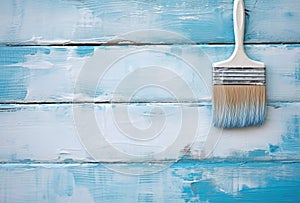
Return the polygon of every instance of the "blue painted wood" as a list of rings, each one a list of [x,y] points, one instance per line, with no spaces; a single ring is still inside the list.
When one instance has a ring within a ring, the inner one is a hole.
[[[178,45],[158,46],[125,46],[103,47],[86,46],[56,47],[43,46],[39,47],[34,46],[24,47],[0,47],[0,102],[50,102],[95,101],[150,102],[197,102],[208,101],[211,97],[212,63],[228,58],[233,50],[233,45]],[[267,68],[267,92],[269,101],[300,101],[300,66],[299,59],[300,49],[299,45],[255,45],[246,47],[249,57],[264,62]],[[96,59],[96,66],[86,65],[90,58]],[[147,71],[144,67],[157,67],[156,71]],[[146,84],[149,88],[138,89]]]
[[[216,202],[297,202],[300,198],[299,194],[300,186],[300,163],[294,163],[277,162],[269,163],[261,163],[257,162],[247,163],[222,163],[200,162],[193,161],[191,162],[180,162],[170,165],[161,163],[157,164],[150,164],[146,163],[138,164],[36,164],[0,164],[0,201],[4,203],[13,202],[20,202],[24,203],[35,202],[94,202],[96,203],[113,202]]]
[[[233,42],[232,15],[233,0],[197,0],[187,1],[183,0],[151,1],[140,1],[130,0],[126,1],[116,0],[88,1],[69,1],[51,0],[41,1],[28,0],[24,1],[2,1],[0,11],[0,19],[5,19],[0,22],[0,42],[7,44],[58,44],[74,42],[103,42],[114,41],[142,43],[178,43],[194,41],[200,43],[216,43]],[[247,21],[246,42],[299,42],[299,22],[300,4],[298,0],[278,0],[274,3],[263,1],[245,0],[247,12]],[[162,31],[167,31],[167,35],[161,36]],[[178,36],[184,36],[185,40]]]
[[[197,0],[137,1],[133,0],[73,1],[48,0],[42,1],[27,0],[23,1],[3,1],[0,8],[0,45],[46,45],[42,46],[0,46],[0,167],[0,202],[175,202],[295,202],[299,201],[300,179],[300,118],[299,107],[300,103],[299,30],[300,4],[298,0],[257,1],[246,0],[246,43],[251,43],[245,48],[252,58],[263,61],[267,67],[268,101],[268,115],[265,125],[259,128],[224,130],[211,128],[211,106],[210,101],[211,63],[227,59],[233,49],[233,45],[195,45],[211,43],[233,43],[232,14],[232,0]],[[95,94],[93,81],[96,70],[81,72],[87,59],[96,54],[100,54],[100,68],[109,68],[108,74],[99,85]],[[149,81],[162,82],[155,78],[168,78],[164,84],[176,87],[176,99],[163,88],[149,89],[130,98],[137,82]],[[131,136],[139,134],[123,134],[129,127],[137,127],[140,131],[154,124],[163,123],[165,118],[165,125],[160,136],[147,140]],[[94,114],[108,141],[101,146],[95,144],[99,156],[86,144],[101,143],[102,139],[83,140],[96,133],[89,112]],[[164,75],[160,72],[156,75],[151,72],[135,72],[137,67],[161,65],[160,70],[175,71],[180,77],[175,77],[169,72]],[[179,143],[170,140],[184,123],[188,123]],[[157,156],[152,154],[166,147],[175,146],[172,150]],[[189,135],[198,120],[197,139]],[[110,45],[105,47],[89,46],[80,46],[86,43]],[[140,74],[123,82],[123,75]],[[196,78],[191,69],[199,71],[202,78]],[[196,97],[185,93],[188,89],[196,91]],[[166,44],[163,46],[147,46],[143,43]],[[115,148],[122,151],[124,156],[115,155]],[[189,88],[183,85],[178,78],[184,80]],[[139,46],[124,46],[124,44],[139,44]],[[67,43],[79,45],[65,47]],[[138,102],[122,104],[113,102]],[[116,84],[121,84],[119,89],[115,90]],[[100,104],[94,104],[94,96]],[[178,109],[184,111],[184,118]],[[199,117],[194,116],[198,110]]]

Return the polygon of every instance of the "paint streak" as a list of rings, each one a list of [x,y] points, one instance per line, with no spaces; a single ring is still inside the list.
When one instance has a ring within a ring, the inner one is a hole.
[[[76,50],[77,55],[80,57],[90,56],[90,55],[94,53],[94,49],[96,49],[92,46],[78,46]]]
[[[292,114],[286,122],[286,127],[285,132],[283,135],[283,144],[281,147],[281,153],[287,153],[291,155],[297,156],[297,154],[295,154],[295,150],[299,150],[300,146],[300,114]]]
[[[295,64],[295,78],[297,82],[300,82],[300,61],[299,59],[298,63]]]

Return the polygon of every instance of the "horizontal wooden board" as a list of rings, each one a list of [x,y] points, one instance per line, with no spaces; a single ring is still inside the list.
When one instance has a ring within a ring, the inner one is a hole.
[[[103,101],[126,102],[197,102],[211,100],[212,70],[212,63],[227,59],[233,50],[233,45],[179,45],[167,46],[155,45],[153,46],[132,46],[98,47],[89,46],[53,47],[46,46],[38,47],[0,47],[0,102],[4,103],[15,102],[84,102]],[[246,47],[249,57],[264,62],[267,68],[267,92],[269,101],[300,101],[300,62],[299,58],[300,50],[300,45],[255,45]]]
[[[0,9],[0,44],[50,44],[119,42],[124,43],[188,43],[192,42],[203,43],[224,43],[233,42],[232,10],[233,0],[192,0],[142,1],[131,0],[125,1],[118,0],[88,1],[80,1],[70,0],[66,1],[54,0],[37,1],[33,0],[20,1],[2,1]],[[273,2],[265,0],[245,0],[247,12],[246,23],[246,41],[250,43],[266,42],[270,43],[285,42],[300,42],[299,20],[300,16],[300,4],[298,0],[277,0]]]
[[[269,106],[265,125],[260,127],[226,130],[218,129],[211,127],[211,105],[205,103],[199,104],[145,103],[147,104],[77,104],[11,105],[0,105],[0,162],[85,162],[95,161],[112,162],[141,162],[146,161],[187,159],[232,160],[250,161],[255,160],[283,160],[296,161],[300,159],[300,139],[299,135],[300,125],[300,103],[274,103]]]
[[[180,162],[172,165],[168,165],[163,168],[164,164],[71,164],[0,164],[0,201],[4,203],[9,202],[19,203],[40,202],[93,202],[97,203],[114,202],[138,202],[142,203],[149,202],[217,202],[282,202],[293,203],[298,201],[300,197],[299,193],[300,187],[300,163],[226,163]]]

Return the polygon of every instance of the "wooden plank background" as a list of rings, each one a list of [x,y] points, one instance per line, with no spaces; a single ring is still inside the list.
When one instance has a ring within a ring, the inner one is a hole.
[[[0,62],[1,74],[0,87],[1,93],[0,102],[69,102],[76,101],[95,101],[134,102],[175,102],[174,98],[168,94],[152,89],[141,91],[145,93],[131,97],[139,84],[138,80],[127,81],[121,92],[116,92],[116,88],[125,81],[124,77],[130,76],[131,72],[141,67],[156,66],[162,69],[172,71],[178,77],[166,78],[159,77],[160,72],[153,72],[139,76],[144,80],[158,84],[165,80],[168,86],[174,86],[174,93],[179,101],[192,102],[198,102],[211,99],[212,72],[211,63],[228,58],[233,50],[233,45],[150,45],[146,46],[116,46],[102,47],[86,46],[56,47],[42,46],[0,47]],[[300,101],[300,74],[299,65],[300,45],[253,45],[247,47],[247,51],[254,59],[262,61],[266,64],[268,73],[267,77],[268,101]],[[95,55],[99,58],[97,69],[108,70],[106,73],[95,75],[98,85],[95,82],[94,87],[87,80],[91,80],[92,74],[84,74],[85,70],[92,73],[91,68],[84,68],[86,61]],[[184,81],[194,93],[193,97],[187,94],[184,86],[180,80]],[[75,90],[80,85],[82,90]]]
[[[251,58],[264,62],[267,68],[267,118],[263,127],[227,130],[213,128],[211,124],[211,63],[228,58],[233,50],[232,0],[190,0],[128,1],[112,0],[94,1],[56,0],[52,1],[12,0],[1,2],[0,10],[0,202],[269,202],[297,202],[299,198],[300,182],[300,36],[300,2],[296,0],[245,0],[246,12],[246,50]]]
[[[137,1],[133,0],[123,1],[117,0],[87,1],[62,1],[58,0],[37,2],[33,0],[20,1],[19,0],[2,2],[1,7],[1,19],[6,19],[1,22],[0,35],[2,44],[56,44],[86,42],[130,41],[138,43],[183,43],[193,41],[199,43],[216,43],[233,42],[232,15],[232,0],[195,0],[187,1],[181,0]],[[299,13],[300,7],[297,0],[278,0],[273,4],[266,0],[246,0],[247,18],[247,25],[246,38],[247,42],[256,43],[266,42],[271,43],[295,43],[299,42]],[[159,32],[151,32],[151,30],[169,31],[169,36],[161,36]],[[140,35],[135,32],[148,30],[148,35],[144,33]],[[186,40],[178,41],[178,35],[183,36]]]

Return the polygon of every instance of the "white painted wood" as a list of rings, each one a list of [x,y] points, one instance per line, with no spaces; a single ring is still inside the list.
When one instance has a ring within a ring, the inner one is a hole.
[[[122,161],[133,161],[176,160],[185,156],[198,159],[252,160],[299,160],[300,141],[298,133],[300,126],[300,109],[299,103],[275,103],[268,107],[267,119],[264,126],[257,128],[249,128],[229,130],[214,129],[211,125],[211,106],[206,104],[201,105],[191,104],[101,104],[78,104],[74,105],[68,104],[28,105],[1,105],[0,122],[0,161],[5,162],[21,162],[26,161],[59,162],[74,161],[78,162],[95,161],[109,162]]]
[[[233,46],[201,45],[174,45],[172,46],[128,46],[104,47],[0,47],[0,102],[7,102],[80,102],[84,101],[91,102],[95,101],[136,102],[184,102],[207,101],[211,99],[212,72],[212,63],[223,60],[229,57],[233,50]],[[300,101],[300,76],[299,59],[300,49],[298,45],[255,45],[246,47],[246,51],[251,58],[264,62],[266,66],[267,76],[267,89],[268,101]]]

